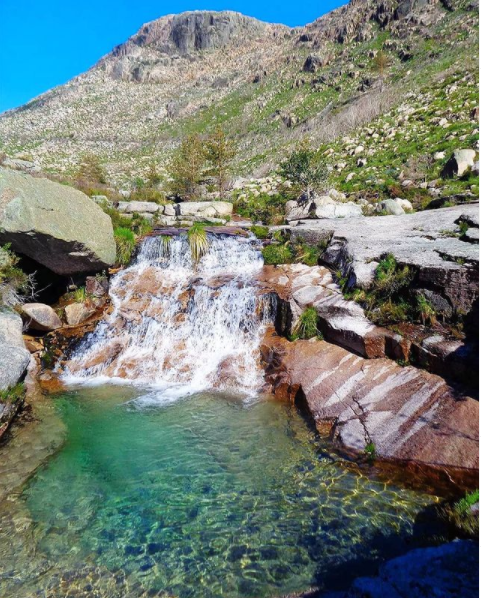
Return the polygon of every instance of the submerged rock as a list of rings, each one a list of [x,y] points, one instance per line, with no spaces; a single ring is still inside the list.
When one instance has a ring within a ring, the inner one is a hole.
[[[103,270],[114,263],[116,250],[111,219],[85,194],[68,186],[57,183],[45,178],[37,178],[16,171],[0,168],[0,243],[10,243],[13,250],[30,258],[58,274],[65,275]]]
[[[456,541],[431,548],[422,548],[413,550],[402,556],[391,560],[380,567],[378,577],[362,577],[355,580],[348,591],[340,594],[340,598],[399,598],[403,597],[416,598],[436,597],[443,598],[458,596],[475,596],[478,592],[478,570],[479,548],[474,541]]]

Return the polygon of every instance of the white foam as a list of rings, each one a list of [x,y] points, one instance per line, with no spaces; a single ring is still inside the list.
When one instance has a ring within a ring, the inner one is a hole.
[[[221,238],[211,236],[209,250],[196,267],[192,260],[186,236],[178,236],[167,243],[160,237],[148,237],[143,243],[135,263],[112,278],[110,293],[114,310],[77,349],[66,366],[63,378],[66,383],[100,384],[109,383],[138,385],[159,390],[142,401],[163,401],[179,392],[179,397],[209,388],[225,389],[252,395],[261,387],[263,379],[259,363],[259,344],[265,326],[258,316],[255,278],[264,263],[252,239],[231,237]],[[134,307],[140,300],[142,308]]]

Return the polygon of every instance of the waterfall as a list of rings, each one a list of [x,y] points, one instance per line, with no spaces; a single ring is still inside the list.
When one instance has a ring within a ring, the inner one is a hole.
[[[175,237],[146,237],[133,263],[112,278],[110,289],[112,312],[77,347],[64,369],[63,379],[69,383],[131,382],[184,394],[208,388],[228,389],[252,394],[262,386],[262,374],[259,364],[259,343],[264,327],[262,302],[256,295],[256,276],[264,264],[254,238],[209,234],[209,249],[197,265],[193,263],[187,236],[182,234]]]

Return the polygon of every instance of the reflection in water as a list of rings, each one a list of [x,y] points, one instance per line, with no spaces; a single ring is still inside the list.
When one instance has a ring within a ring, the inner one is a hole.
[[[0,506],[0,596],[93,596],[106,597],[175,596],[182,598],[277,596],[314,585],[347,583],[350,576],[367,573],[375,558],[406,549],[416,514],[434,499],[366,477],[333,453],[328,444],[316,437],[294,408],[267,400],[247,400],[226,394],[202,393],[164,404],[162,395],[149,390],[147,400],[137,388],[87,387],[55,398],[57,411],[67,428],[67,442],[26,485],[22,493],[11,497]],[[361,558],[362,570],[355,568]]]

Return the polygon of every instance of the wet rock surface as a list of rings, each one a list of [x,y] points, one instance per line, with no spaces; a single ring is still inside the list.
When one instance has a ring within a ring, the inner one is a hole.
[[[413,550],[402,556],[391,560],[380,567],[378,577],[363,577],[355,580],[348,591],[336,594],[337,598],[423,598],[430,596],[440,598],[447,598],[455,596],[476,596],[478,592],[478,570],[479,548],[475,542],[463,540],[441,545],[433,548],[425,548]],[[334,595],[325,594],[324,598]]]
[[[39,331],[51,331],[61,327],[62,323],[59,317],[53,309],[53,308],[48,305],[40,303],[27,303],[22,306],[22,315],[26,325],[28,328]]]
[[[0,390],[4,390],[16,384],[23,376],[28,366],[30,359],[30,355],[25,346],[22,336],[22,319],[18,314],[10,310],[4,309],[0,309]]]
[[[472,398],[456,391],[438,376],[412,367],[402,367],[388,359],[368,360],[327,342],[314,340],[290,342],[272,332],[265,337],[262,353],[268,380],[276,397],[294,401],[307,408],[319,429],[326,430],[326,424],[332,436],[348,448],[363,452],[368,444],[373,443],[379,457],[462,471],[478,470],[478,425],[479,403]]]

